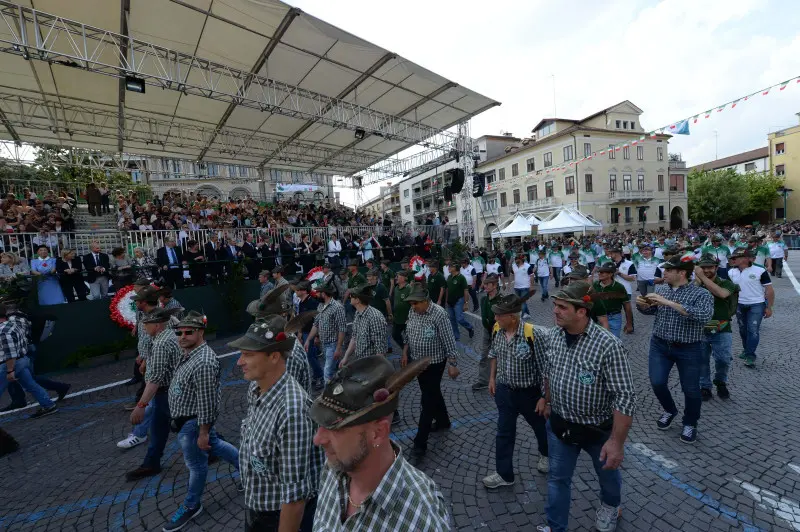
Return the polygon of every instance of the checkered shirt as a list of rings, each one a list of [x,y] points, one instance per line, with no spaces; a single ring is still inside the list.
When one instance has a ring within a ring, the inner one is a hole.
[[[420,314],[412,309],[409,313],[406,329],[403,333],[403,340],[409,347],[409,356],[413,359],[421,359],[430,356],[432,364],[440,363],[449,358],[457,358],[458,353],[452,327],[447,312],[441,306],[429,301],[429,306],[425,314]]]
[[[674,309],[664,306],[651,307],[644,309],[638,308],[641,313],[650,315],[655,314],[656,318],[653,327],[653,335],[661,339],[672,342],[689,343],[700,342],[704,337],[704,326],[713,317],[714,303],[714,297],[709,291],[691,283],[688,283],[676,289],[663,285],[656,287],[655,292],[668,300],[678,302],[688,313],[687,317],[682,315]]]
[[[8,315],[8,320],[16,325],[25,342],[26,352],[28,346],[32,340],[32,325],[30,319],[23,313],[18,311]]]
[[[307,354],[298,337],[295,342],[292,350],[286,361],[286,372],[293,377],[297,382],[307,393],[311,394],[311,385],[310,366]]]
[[[174,330],[168,327],[153,338],[150,355],[148,358],[144,377],[146,382],[158,384],[160,388],[169,386],[171,380],[174,372],[183,357],[183,353],[180,347]]]
[[[628,362],[627,351],[619,339],[602,327],[591,321],[587,328],[572,346],[568,347],[564,330],[559,327],[546,328],[537,326],[535,332],[543,341],[546,352],[546,375],[549,385],[552,409],[565,419],[576,423],[597,425],[612,418],[615,410],[627,416],[633,416],[636,406],[636,398],[632,375]]]
[[[535,342],[533,350],[524,335],[524,322],[521,320],[514,335],[509,341],[504,330],[500,329],[494,336],[487,357],[497,359],[496,381],[515,389],[522,388],[541,387],[544,364],[543,353],[535,353],[536,349]],[[534,330],[534,340],[537,335]]]
[[[355,340],[355,349],[351,362],[369,356],[387,353],[387,337],[386,318],[374,307],[369,306],[362,312],[356,312],[353,323],[353,337]]]
[[[292,292],[290,288],[280,294],[280,298],[281,304],[283,311],[289,311],[292,307]],[[275,289],[285,284],[289,284],[287,280],[282,276],[275,284]]]
[[[322,306],[318,309],[318,313],[314,319],[314,324],[317,328],[319,337],[322,344],[329,344],[337,342],[339,333],[346,333],[346,317],[344,307],[338,300],[331,299],[330,303]]]
[[[0,323],[0,362],[4,362],[10,359],[14,359],[19,358],[25,355],[27,351],[27,344],[17,324],[10,320]]]
[[[349,478],[346,474],[334,472],[326,466],[323,471],[314,523],[314,532],[443,532],[452,529],[446,503],[441,493],[433,481],[403,458],[399,446],[392,441],[392,447],[396,455],[396,459],[384,476],[371,496],[366,499],[358,512],[345,519],[348,504]]]
[[[217,419],[221,397],[220,376],[221,372],[219,362],[214,352],[207,344],[203,343],[185,355],[175,371],[169,389],[169,405],[172,418],[196,416],[198,425],[211,424]]]
[[[183,307],[175,298],[171,298],[167,303],[163,305],[163,308],[168,310],[173,309],[183,309]],[[179,320],[183,318],[184,311],[174,313],[174,317]]]
[[[137,347],[138,355],[146,360],[149,356],[152,345],[153,339],[146,331],[142,322],[144,312],[136,310],[136,325]]]
[[[239,462],[241,478],[245,491],[245,504],[248,509],[265,512],[280,510],[282,504],[309,499],[316,493],[324,460],[324,451],[313,444],[315,426],[308,416],[311,403],[310,396],[285,372],[282,377],[268,390],[262,394],[256,382],[251,382],[247,393],[248,411],[241,425],[241,440],[239,448]]]

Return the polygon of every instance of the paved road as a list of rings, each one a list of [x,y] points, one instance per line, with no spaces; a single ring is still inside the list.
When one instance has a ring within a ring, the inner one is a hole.
[[[672,530],[800,530],[800,369],[800,298],[787,277],[776,280],[776,317],[764,321],[758,366],[752,371],[735,359],[730,376],[731,400],[704,402],[698,442],[692,447],[679,442],[677,428],[663,433],[653,425],[661,410],[648,385],[647,352],[652,318],[636,315],[636,334],[625,337],[639,394],[638,409],[628,443],[623,473],[624,485],[623,516],[619,531]],[[162,475],[136,483],[125,483],[122,473],[137,466],[145,451],[143,446],[124,453],[114,445],[129,432],[128,415],[120,407],[131,400],[134,389],[118,386],[69,399],[58,414],[37,421],[26,419],[27,412],[0,417],[0,424],[22,442],[24,449],[0,460],[3,495],[0,499],[0,530],[157,530],[184,498],[188,475],[174,438],[169,441]],[[474,345],[480,345],[478,334],[471,344],[464,330],[462,377],[442,384],[454,424],[450,432],[432,435],[428,454],[419,466],[439,484],[451,505],[454,528],[461,531],[528,530],[542,522],[546,493],[545,477],[535,470],[537,451],[532,430],[520,420],[514,463],[518,482],[511,487],[487,493],[480,480],[493,469],[496,410],[488,393],[469,390],[476,370]],[[242,500],[234,486],[228,464],[212,465],[204,501],[207,512],[186,530],[238,530],[242,528]],[[594,510],[598,504],[597,485],[590,461],[582,456],[574,479],[571,530],[593,530]],[[233,357],[224,358],[223,402],[219,430],[229,439],[237,442],[245,387]],[[407,448],[415,432],[419,391],[413,383],[402,396],[401,423],[393,436]],[[128,361],[63,377],[84,389],[127,377]],[[552,303],[532,302],[533,321],[552,325]],[[800,276],[799,252],[789,262]],[[671,385],[680,404],[679,385],[675,377]],[[734,352],[739,353],[740,343],[735,333]]]

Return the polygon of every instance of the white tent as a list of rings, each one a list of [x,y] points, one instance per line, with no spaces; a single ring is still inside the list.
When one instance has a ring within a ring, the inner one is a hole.
[[[539,223],[538,230],[538,234],[554,234],[572,232],[602,231],[602,224],[596,221],[591,219],[576,209],[563,209],[555,212]]]
[[[530,213],[527,217],[531,224],[534,225],[538,226],[541,221],[541,219],[535,215]]]
[[[502,229],[491,234],[492,238],[520,237],[525,236],[530,236],[532,231],[531,227],[537,224],[533,222],[527,217],[518,213],[509,224]]]

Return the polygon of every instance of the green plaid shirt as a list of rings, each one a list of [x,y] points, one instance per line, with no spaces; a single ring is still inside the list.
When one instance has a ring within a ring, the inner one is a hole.
[[[373,493],[364,502],[360,510],[346,519],[349,478],[346,474],[334,472],[327,467],[323,470],[314,522],[314,532],[443,532],[451,529],[447,506],[443,496],[433,481],[420,471],[406,462],[398,445],[391,442],[396,458]]]
[[[146,369],[144,378],[146,382],[158,384],[160,388],[169,386],[174,372],[183,357],[183,353],[179,345],[175,332],[172,328],[167,327],[153,338],[150,355],[147,360]]]
[[[535,344],[532,348],[524,334],[524,322],[520,320],[517,329],[511,339],[507,338],[505,331],[501,328],[494,336],[488,354],[489,359],[497,359],[497,368],[496,381],[515,389],[537,387],[541,387],[544,364],[544,353],[536,353]],[[534,330],[534,339],[537,334]]]
[[[458,354],[457,347],[447,311],[437,304],[430,302],[428,309],[424,314],[420,314],[413,310],[410,311],[405,330],[402,334],[404,342],[409,346],[409,357],[415,360],[431,357],[431,364],[441,363],[448,358],[457,358]]]
[[[213,424],[218,415],[221,396],[220,378],[221,374],[220,365],[214,351],[204,343],[191,351],[185,354],[175,372],[169,388],[169,401],[170,413],[172,418],[196,416],[198,425]]]
[[[286,370],[300,385],[307,393],[311,394],[311,385],[310,366],[307,354],[299,338],[296,341],[290,354],[286,361]]]
[[[374,307],[369,306],[362,312],[356,312],[352,326],[353,336],[355,340],[355,349],[350,362],[369,356],[381,354],[385,354],[387,350],[387,337],[386,318]]]

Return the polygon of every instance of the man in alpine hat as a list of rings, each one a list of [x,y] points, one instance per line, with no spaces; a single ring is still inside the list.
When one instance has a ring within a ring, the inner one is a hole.
[[[635,390],[626,350],[619,339],[593,321],[590,316],[593,305],[590,284],[584,281],[572,281],[553,296],[556,326],[535,332],[545,347],[546,361],[544,397],[537,402],[537,412],[547,418],[549,463],[547,517],[547,525],[538,527],[541,532],[563,532],[567,530],[571,495],[571,481],[580,451],[585,451],[592,459],[599,483],[601,504],[597,511],[595,525],[599,532],[615,531],[620,511],[622,482],[619,469],[624,457],[624,446],[636,406]]]
[[[221,397],[220,379],[221,373],[220,365],[215,352],[205,343],[204,334],[208,319],[204,315],[192,310],[175,326],[174,333],[184,354],[173,376],[169,389],[169,402],[172,429],[177,435],[189,473],[186,498],[162,529],[165,532],[173,532],[183,528],[204,510],[201,501],[206,481],[209,453],[217,456],[239,469],[238,449],[219,438],[213,426],[218,416]]]
[[[495,323],[495,317],[492,307],[498,300],[500,296],[499,285],[500,280],[497,273],[488,273],[483,281],[483,287],[487,296],[482,298],[480,303],[481,319],[483,330],[480,353],[481,356],[478,367],[478,376],[476,381],[472,386],[472,390],[479,390],[486,389],[489,383],[490,369],[491,365],[488,356],[489,349],[491,345],[492,337],[492,329]]]
[[[299,344],[305,351],[313,380],[312,382],[314,389],[321,389],[323,385],[324,372],[318,357],[318,347],[312,342],[305,342],[311,331],[312,325],[312,321],[307,321],[298,335]],[[316,311],[320,304],[320,300],[311,295],[312,284],[307,280],[303,280],[294,285],[296,297],[295,316],[306,313]]]
[[[275,315],[251,325],[243,336],[227,345],[242,352],[236,364],[250,383],[247,392],[248,411],[242,423],[239,451],[239,465],[245,497],[245,530],[249,532],[261,532],[285,530],[308,532],[312,530],[318,483],[323,461],[322,451],[313,444],[315,427],[308,415],[311,404],[310,396],[287,371],[287,363],[296,344],[296,337],[283,331],[288,325],[283,317]],[[302,324],[295,324],[294,328],[301,328]]]
[[[662,265],[665,284],[657,287],[655,292],[644,297],[638,296],[636,302],[637,307],[641,313],[655,316],[649,354],[649,376],[654,393],[664,409],[656,423],[659,430],[668,430],[678,411],[669,389],[669,375],[673,366],[677,364],[681,386],[685,399],[683,426],[680,438],[682,442],[692,444],[696,440],[702,400],[700,389],[700,372],[703,355],[704,328],[712,317],[714,298],[710,292],[689,282],[691,274],[695,269],[694,254],[688,253],[682,256],[675,255]]]
[[[492,340],[488,355],[490,363],[489,393],[494,397],[498,410],[496,442],[496,471],[483,479],[484,486],[491,489],[514,484],[513,455],[516,433],[517,418],[521,415],[535,432],[539,454],[537,468],[540,473],[548,473],[548,448],[544,417],[535,411],[538,400],[542,398],[542,387],[545,364],[544,353],[541,347],[537,350],[534,344],[534,326],[520,319],[524,301],[514,293],[495,299],[491,307],[496,323],[490,333]]]
[[[387,349],[386,330],[386,319],[375,307],[369,306],[373,296],[372,286],[366,284],[360,284],[350,289],[350,302],[355,310],[355,315],[352,326],[352,336],[342,361],[342,365],[367,356],[384,355]]]
[[[708,290],[714,296],[714,312],[711,320],[706,324],[703,342],[703,354],[700,371],[700,388],[702,399],[706,401],[712,398],[712,382],[710,376],[710,358],[712,354],[715,362],[715,376],[713,383],[717,388],[717,394],[720,399],[728,399],[730,395],[727,387],[728,373],[732,358],[732,333],[731,320],[736,311],[739,287],[726,278],[722,278],[718,273],[719,261],[715,255],[708,253],[702,256],[695,269],[696,284]]]
[[[362,531],[403,532],[437,532],[450,530],[448,507],[440,491],[431,479],[406,461],[399,445],[390,439],[392,414],[399,404],[399,392],[408,383],[425,370],[430,361],[426,358],[419,359],[397,372],[385,357],[373,356],[356,360],[337,373],[311,407],[310,417],[319,426],[313,443],[324,448],[327,459],[320,484],[314,527],[315,531],[329,532]]]
[[[743,349],[739,357],[744,360],[745,367],[755,367],[756,352],[760,339],[760,328],[763,318],[770,318],[773,314],[774,299],[775,295],[770,276],[766,269],[753,263],[753,256],[751,251],[744,249],[736,249],[731,258],[733,267],[729,272],[729,279],[740,288],[736,315]]]
[[[624,286],[615,280],[616,267],[613,262],[607,262],[596,268],[599,280],[593,283],[592,288],[595,294],[603,294],[602,298],[596,299],[592,310],[600,325],[609,330],[619,339],[622,331],[622,314],[623,304],[630,301],[630,297]],[[626,332],[633,329],[630,314],[626,314],[626,323],[625,328]]]
[[[313,325],[304,346],[307,352],[311,344],[318,335],[325,359],[324,368],[324,378],[326,383],[330,381],[335,372],[343,353],[343,345],[347,327],[344,307],[335,297],[337,289],[332,279],[317,287],[317,291],[322,300],[322,304],[318,309]]]

